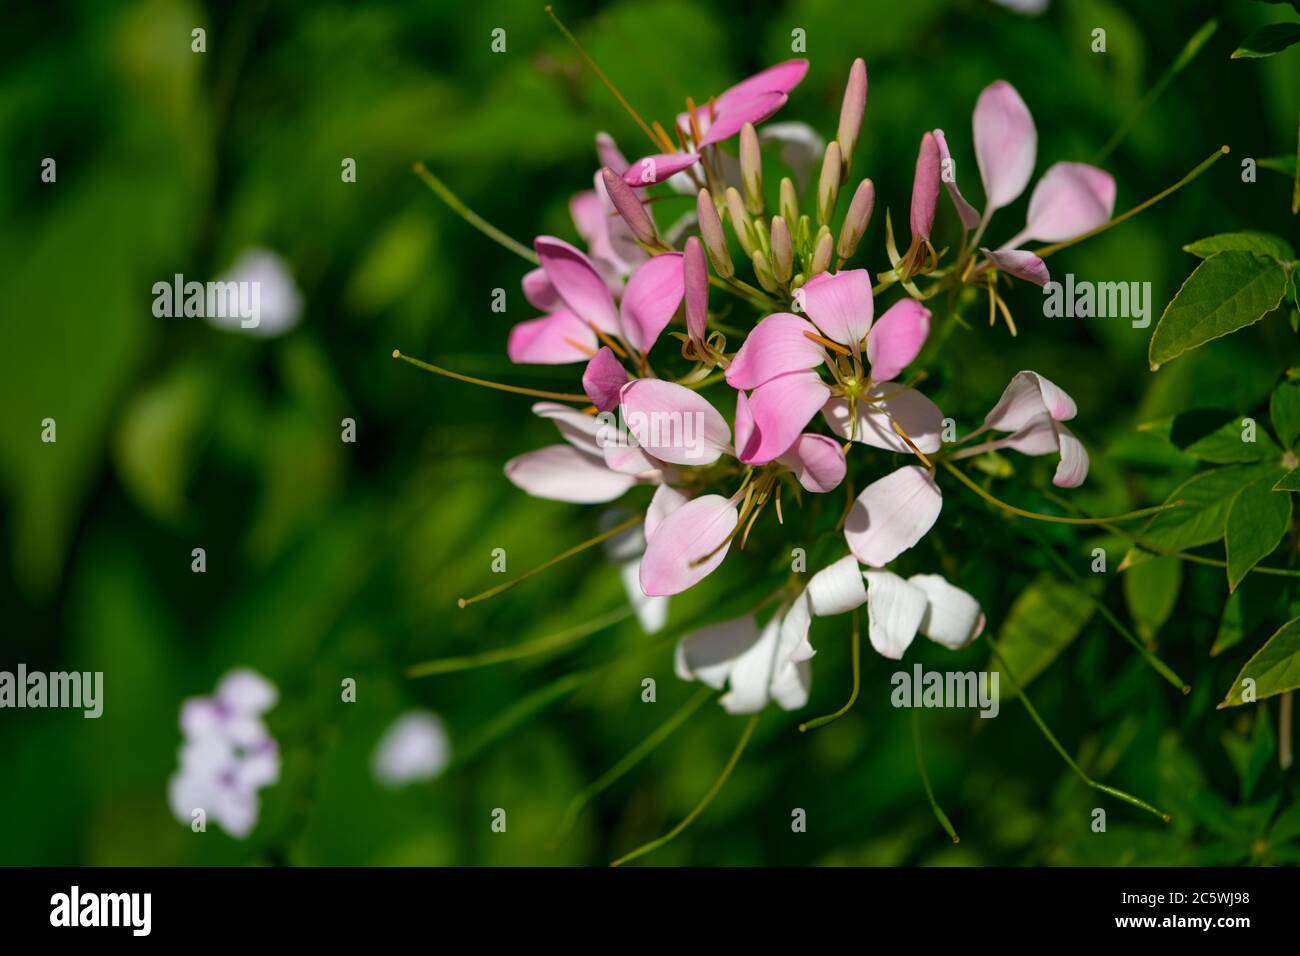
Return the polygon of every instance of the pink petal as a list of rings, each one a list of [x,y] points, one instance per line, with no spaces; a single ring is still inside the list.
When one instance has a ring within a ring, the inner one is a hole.
[[[933,224],[940,186],[940,154],[936,139],[932,133],[927,132],[923,135],[916,162],[910,212],[910,226],[913,239],[929,240]]]
[[[980,214],[962,195],[956,183],[956,171],[943,130],[936,129],[932,132],[939,150],[941,177],[964,228],[968,230],[974,229],[980,221]],[[948,172],[945,176],[945,166]]]
[[[927,338],[930,327],[931,312],[914,299],[904,298],[888,309],[873,325],[867,338],[867,356],[870,363],[872,378],[879,380],[892,380],[917,357]]]
[[[1055,421],[1049,414],[1043,411],[1009,437],[997,443],[998,447],[1009,447],[1025,455],[1035,456],[1055,453],[1059,453],[1060,444]]]
[[[647,509],[643,528],[645,541],[651,540],[660,525],[666,517],[690,501],[690,496],[674,487],[665,484],[659,486],[656,490]]]
[[[817,329],[810,322],[790,313],[775,313],[765,318],[751,330],[726,371],[726,380],[734,389],[754,389],[782,374],[813,368],[823,363],[826,357],[823,348],[807,337],[805,333],[817,334]]]
[[[628,167],[628,162],[616,144],[613,138],[607,133],[602,131],[596,134],[596,149],[599,165],[610,168],[617,174],[622,175]]]
[[[558,294],[574,314],[607,334],[619,334],[618,314],[610,290],[587,256],[568,243],[554,237],[540,236],[533,242],[542,266]]]
[[[611,426],[609,437],[601,436],[599,440],[605,441],[602,450],[605,465],[613,471],[633,476],[645,481],[660,483],[664,478],[664,463],[646,453],[644,449],[631,442],[620,442],[614,437],[618,432]]]
[[[526,273],[522,280],[522,287],[526,300],[537,309],[546,312],[554,311],[560,303],[558,294],[551,283],[544,270],[539,267]]]
[[[604,412],[612,411],[618,406],[620,389],[629,379],[628,374],[621,363],[608,346],[602,346],[589,361],[583,375],[582,382],[584,391],[598,410]]]
[[[925,614],[927,603],[925,593],[896,575],[886,571],[867,571],[866,575],[868,591],[868,635],[873,648],[884,657],[899,660],[912,642]]]
[[[611,284],[611,289],[616,295],[621,292],[623,279],[638,265],[647,260],[651,256],[638,242],[626,219],[618,211],[604,183],[603,169],[594,174],[594,190],[599,199],[604,217],[604,232],[599,232],[589,243],[590,254],[599,270],[610,285],[610,276],[602,266],[602,262],[617,281]],[[653,229],[653,216],[649,207],[642,207],[646,217]]]
[[[999,269],[1016,277],[1043,287],[1050,281],[1050,275],[1047,267],[1040,257],[1030,251],[1006,249],[997,251],[982,247],[980,251]]]
[[[590,248],[594,241],[607,231],[607,215],[596,189],[576,193],[570,198],[569,207],[570,215],[579,234]]]
[[[860,342],[868,333],[874,316],[871,277],[866,269],[857,269],[835,274],[823,273],[804,284],[796,294],[796,303],[825,336],[843,345],[852,345]]]
[[[858,403],[858,420],[853,440],[875,447],[906,454],[912,453],[906,442],[891,427],[891,420],[896,421],[923,453],[937,452],[942,445],[943,414],[935,404],[918,391],[890,382],[874,383],[868,396],[882,396],[875,404]],[[848,401],[836,398],[827,403],[823,410],[824,417],[834,433],[848,440],[850,433]]]
[[[683,254],[674,252],[655,256],[632,272],[621,300],[619,310],[624,339],[635,349],[641,352],[648,352],[681,305],[684,292]]]
[[[1113,211],[1116,197],[1116,182],[1109,173],[1096,167],[1080,163],[1058,162],[1050,167],[1039,180],[1030,198],[1024,237],[1045,242],[1056,242],[1071,239],[1103,224],[1109,220]]]
[[[996,406],[985,416],[984,427],[1000,431],[1017,431],[1045,411],[1058,421],[1071,420],[1077,413],[1077,407],[1069,395],[1049,380],[1033,371],[1021,371],[1015,375],[1004,391]]]
[[[704,132],[700,144],[701,148],[719,143],[735,136],[746,123],[757,125],[777,112],[786,102],[788,98],[784,92],[764,92],[744,101],[729,103],[724,109],[720,104],[717,109],[717,115]]]
[[[703,341],[707,330],[708,294],[708,270],[703,247],[698,237],[692,236],[687,239],[684,251],[683,269],[686,323],[689,336],[695,341]]]
[[[513,363],[546,364],[563,364],[588,360],[598,346],[597,336],[588,324],[566,309],[562,309],[549,315],[516,324],[508,334],[507,355]]]
[[[621,412],[628,429],[640,444],[656,457],[675,464],[700,465],[712,463],[730,449],[731,432],[722,416],[708,401],[692,390],[680,385],[657,379],[636,379],[624,386],[621,397]]]
[[[921,466],[905,466],[867,486],[859,495],[849,513],[845,526],[845,537],[852,552],[862,563],[874,567],[881,567],[915,545],[935,523],[942,507],[942,495],[930,472]]]
[[[637,160],[630,165],[622,175],[622,180],[630,186],[643,187],[660,183],[687,168],[696,164],[700,158],[698,154],[676,152],[650,155]]]
[[[570,445],[554,445],[523,454],[508,461],[505,466],[505,474],[512,483],[534,497],[576,503],[597,503],[610,501],[619,497],[637,482],[634,477],[609,470],[602,461],[587,454]]]
[[[554,402],[537,402],[532,407],[533,413],[540,417],[553,421],[564,439],[578,449],[594,457],[602,457],[602,445],[610,440],[610,433],[614,431],[609,415],[603,420],[573,407]]]
[[[753,391],[748,399],[748,408],[753,424],[744,444],[737,447],[737,456],[743,463],[758,465],[774,460],[788,450],[815,414],[827,401],[831,391],[815,372],[805,370],[778,376]]]
[[[920,623],[920,631],[931,639],[950,649],[957,650],[969,645],[983,630],[984,618],[978,603],[970,594],[954,586],[941,576],[932,574],[917,574],[907,579],[908,584],[923,591],[927,599],[926,613]]]
[[[810,492],[823,493],[831,491],[842,482],[846,471],[845,456],[839,444],[827,436],[814,433],[805,433],[800,435],[779,460],[793,472],[801,485]]]
[[[1014,201],[1024,190],[1032,173],[1036,157],[1037,134],[1033,118],[1023,100],[1015,89],[1006,81],[996,81],[982,91],[975,108],[973,118],[973,132],[976,157],[987,199],[985,215]]]
[[[1088,454],[1082,444],[1064,424],[1056,423],[1056,428],[1059,438],[1060,460],[1053,479],[1053,484],[1059,487],[1076,487],[1082,484],[1087,476],[1090,464]]]
[[[738,523],[738,510],[728,499],[720,495],[706,495],[694,499],[672,512],[660,522],[649,540],[641,563],[640,578],[643,592],[649,596],[677,594],[691,587],[719,566],[729,549],[729,537]]]
[[[809,68],[809,61],[805,59],[791,59],[765,69],[736,84],[718,96],[715,105],[719,112],[748,101],[760,94],[776,91],[787,94],[801,82]]]

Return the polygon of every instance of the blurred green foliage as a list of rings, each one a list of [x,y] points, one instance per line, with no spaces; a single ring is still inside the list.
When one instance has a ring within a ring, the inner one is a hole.
[[[455,598],[487,588],[493,547],[522,571],[596,532],[596,511],[526,498],[501,475],[507,457],[553,440],[525,399],[434,378],[390,359],[394,347],[472,375],[571,390],[574,369],[513,369],[504,357],[508,326],[532,314],[517,289],[526,265],[456,219],[409,171],[423,160],[482,216],[522,241],[546,232],[574,239],[566,200],[592,182],[594,131],[607,129],[634,155],[639,133],[533,2],[60,2],[9,8],[0,40],[0,427],[2,666],[105,671],[106,714],[96,722],[69,711],[0,711],[0,864],[604,864],[684,817],[718,774],[744,724],[709,703],[554,841],[566,805],[696,692],[672,675],[671,636],[749,605],[780,580],[786,537],[759,526],[749,549],[673,605],[668,632],[649,639],[629,620],[557,653],[452,675],[409,680],[402,669],[422,660],[511,646],[599,616],[624,601],[615,569],[594,549],[481,605],[458,611]],[[1038,540],[954,485],[935,533],[899,566],[943,573],[980,598],[993,633],[1060,620],[1029,692],[1045,720],[1090,775],[1143,796],[1174,815],[1168,826],[1082,786],[1010,696],[996,721],[950,710],[920,714],[934,792],[963,839],[952,846],[932,818],[915,765],[910,715],[888,706],[890,663],[867,652],[858,706],[837,723],[801,736],[796,715],[770,710],[726,789],[695,825],[647,864],[1171,864],[1300,861],[1295,772],[1277,768],[1277,699],[1221,712],[1214,708],[1242,663],[1286,617],[1288,583],[1250,578],[1222,640],[1227,583],[1221,568],[1151,561],[1127,590],[1115,572],[1125,540],[1050,526],[1043,539],[1085,573],[1096,546],[1112,558],[1097,595],[1192,685],[1187,697],[1161,680],[1055,569]],[[644,116],[671,118],[686,94],[705,95],[789,54],[791,29],[804,29],[812,69],[781,115],[833,133],[844,78],[854,56],[866,57],[872,85],[856,172],[873,176],[882,200],[863,245],[882,269],[883,207],[902,215],[921,131],[944,127],[961,169],[973,169],[969,115],[980,88],[1001,77],[1022,90],[1040,129],[1039,171],[1058,159],[1090,160],[1196,29],[1214,15],[1221,29],[1109,158],[1123,210],[1166,187],[1223,143],[1234,152],[1192,186],[1128,224],[1053,261],[1080,279],[1151,281],[1160,308],[1195,264],[1184,243],[1246,227],[1295,238],[1288,179],[1268,171],[1243,184],[1237,159],[1294,152],[1300,97],[1300,55],[1228,61],[1241,36],[1280,14],[1262,3],[1057,1],[1042,18],[1022,17],[984,0],[794,0],[782,3],[565,2],[558,12]],[[1021,335],[937,315],[928,392],[965,427],[985,413],[1015,370],[1036,368],[1075,396],[1093,474],[1069,500],[1095,514],[1157,503],[1195,469],[1195,460],[1135,427],[1203,404],[1259,416],[1297,348],[1286,321],[1265,321],[1150,373],[1148,335],[1120,320],[1044,320],[1032,287],[1011,291]],[[270,720],[286,763],[249,841],[192,832],[169,815],[165,789],[180,741],[177,708],[238,664],[262,670],[283,692]],[[254,244],[284,255],[307,302],[301,326],[281,339],[253,339],[150,313],[152,283],[175,273],[212,278]],[[387,722],[416,703],[444,716],[457,760],[440,780],[394,793],[371,781],[369,755]],[[850,687],[847,621],[823,618],[813,628],[816,683],[805,717],[837,709]],[[982,642],[956,655],[920,641],[907,660],[963,670],[986,666]],[[1052,461],[1016,459],[1025,487],[1047,487]],[[832,527],[838,500],[798,514],[819,530]],[[833,532],[810,544],[810,566],[836,556]],[[1090,30],[1108,29],[1108,54],[1090,52]],[[506,316],[488,307],[495,287],[510,290]],[[340,703],[342,678],[358,680],[358,703]],[[342,417],[356,419],[357,444],[339,442]],[[57,184],[38,179],[45,156],[58,159]],[[57,444],[39,441],[43,418],[57,419]],[[190,52],[192,28],[207,29],[207,53]],[[357,159],[357,183],[340,182],[342,158]],[[190,573],[193,547],[206,548],[207,573]],[[509,811],[507,834],[489,829],[495,807]],[[643,678],[657,679],[658,702],[641,703]],[[792,809],[807,810],[808,832],[791,833]],[[507,53],[489,49],[495,27],[507,30]],[[1109,814],[1104,835],[1090,829],[1095,806]]]

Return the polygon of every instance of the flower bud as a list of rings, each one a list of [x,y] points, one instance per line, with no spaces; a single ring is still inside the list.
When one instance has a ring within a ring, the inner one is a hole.
[[[840,145],[843,176],[847,177],[862,124],[867,99],[868,85],[866,68],[863,59],[857,58],[852,65],[842,104],[836,140]]]
[[[752,223],[738,191],[733,187],[728,187],[726,191],[726,202],[733,229],[737,236],[746,255],[752,256],[758,246],[755,240]]]
[[[746,123],[741,130],[739,138],[739,161],[747,211],[753,215],[760,215],[764,208],[762,192],[762,159],[757,134],[752,123]]]
[[[846,260],[852,257],[869,222],[874,207],[875,195],[874,185],[870,179],[863,179],[859,184],[852,199],[840,232],[837,249],[837,253],[841,260]]]
[[[699,239],[693,236],[687,239],[684,248],[683,268],[685,315],[688,334],[692,340],[698,343],[702,342],[706,333],[708,302],[708,276],[703,247]]]
[[[778,282],[787,283],[792,273],[793,263],[793,248],[791,234],[785,221],[781,216],[777,216],[772,219],[771,230],[771,245],[774,274]]]
[[[788,177],[784,177],[780,182],[779,195],[779,214],[789,223],[798,221],[799,217],[797,194],[792,180]]]
[[[829,226],[824,225],[819,228],[809,269],[810,277],[827,271],[830,267],[831,259],[835,244]]]
[[[764,290],[771,293],[777,292],[779,288],[767,259],[760,250],[755,249],[751,257],[752,264],[757,279]]]
[[[940,187],[940,166],[939,149],[932,132],[927,132],[923,135],[916,163],[913,190],[911,199],[910,224],[913,242],[928,241],[933,224]]]
[[[606,166],[601,169],[602,180],[609,198],[636,238],[642,243],[651,244],[657,243],[658,235],[654,225],[644,207],[632,188],[613,170]]]
[[[734,267],[719,215],[711,194],[707,189],[702,188],[697,197],[697,216],[702,240],[717,275],[725,279],[734,277]]]
[[[838,196],[841,172],[841,159],[840,148],[837,142],[833,141],[826,148],[818,186],[817,203],[817,220],[820,225],[828,224],[833,218]]]

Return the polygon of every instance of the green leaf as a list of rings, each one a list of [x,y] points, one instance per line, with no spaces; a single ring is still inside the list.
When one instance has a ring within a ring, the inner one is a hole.
[[[1269,256],[1291,262],[1295,257],[1295,252],[1287,241],[1272,234],[1251,230],[1219,234],[1192,243],[1183,247],[1185,251],[1204,259],[1224,251],[1239,251]]]
[[[1181,484],[1168,496],[1167,502],[1182,500],[1184,505],[1156,515],[1141,532],[1139,543],[1151,550],[1180,551],[1219,540],[1224,535],[1224,526],[1232,499],[1243,486],[1265,475],[1273,476],[1277,470],[1271,464],[1228,466],[1199,473]]]
[[[1025,687],[1054,661],[1059,655],[1081,632],[1094,613],[1095,604],[1090,595],[1081,588],[1044,573],[1022,591],[1008,612],[998,639],[998,648],[1018,686]],[[1000,696],[1007,699],[1015,696],[1010,683],[1002,674],[999,681]],[[1000,666],[993,660],[988,669],[1000,671]]]
[[[1266,432],[1253,426],[1248,431],[1241,416],[1229,411],[1209,409],[1196,409],[1177,415],[1171,425],[1169,440],[1180,450],[1200,460],[1215,463],[1252,462],[1281,456],[1281,450]]]
[[[1288,22],[1281,22],[1265,25],[1255,30],[1243,40],[1241,46],[1232,54],[1230,58],[1256,58],[1272,56],[1300,42],[1300,23]]]
[[[1273,487],[1273,491],[1300,491],[1300,468],[1296,468],[1288,472],[1279,479]]]
[[[1149,359],[1153,370],[1185,352],[1258,321],[1278,306],[1286,289],[1286,273],[1277,260],[1247,252],[1229,251],[1218,253],[1203,261],[1185,282],[1163,313],[1150,342]]]
[[[1172,556],[1165,556],[1131,565],[1122,577],[1124,595],[1138,634],[1143,640],[1150,641],[1168,619],[1175,605],[1182,582],[1182,560]]]
[[[1275,495],[1272,490],[1275,479],[1271,476],[1264,476],[1241,489],[1233,501],[1227,516],[1225,528],[1225,542],[1229,590],[1234,590],[1249,570],[1275,549],[1285,534],[1291,518],[1291,495]]]
[[[1253,731],[1249,739],[1232,732],[1225,732],[1222,741],[1241,784],[1241,802],[1249,802],[1275,751],[1275,739],[1272,729],[1272,722],[1265,707],[1256,711]]]
[[[1211,656],[1218,656],[1244,640],[1250,638],[1268,622],[1290,617],[1283,598],[1286,592],[1286,586],[1280,578],[1256,574],[1247,576],[1239,587],[1230,594],[1225,604],[1216,637],[1210,651]]]
[[[1282,626],[1244,666],[1238,675],[1223,702],[1218,705],[1220,709],[1260,700],[1300,687],[1300,618],[1295,618]],[[1244,683],[1247,679],[1254,682],[1250,699],[1243,699],[1246,689]]]
[[[1284,448],[1291,449],[1300,435],[1300,381],[1287,380],[1279,384],[1270,397],[1270,419],[1274,430]]]

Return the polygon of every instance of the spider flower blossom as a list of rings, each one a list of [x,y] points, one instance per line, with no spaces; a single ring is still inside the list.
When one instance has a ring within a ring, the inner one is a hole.
[[[982,90],[973,113],[974,149],[987,204],[982,215],[964,198],[958,186],[944,132],[937,129],[932,132],[946,173],[942,178],[965,229],[975,229],[977,243],[994,211],[1015,201],[1029,184],[1037,154],[1037,132],[1031,113],[1017,91],[1006,81],[997,81]],[[1049,273],[1040,257],[1018,247],[1027,240],[1051,243],[1072,239],[1109,221],[1116,198],[1116,180],[1102,169],[1082,163],[1058,162],[1047,169],[1031,193],[1025,227],[1015,236],[996,248],[980,248],[995,266],[1019,278],[1045,286]]]
[[[880,655],[899,660],[918,633],[954,650],[970,644],[984,629],[984,616],[974,598],[937,575],[917,574],[906,580],[888,571],[863,571],[852,556],[846,556],[814,575],[796,600],[780,609],[760,628],[751,614],[690,633],[679,642],[675,655],[675,671],[682,680],[699,680],[714,689],[728,689],[718,702],[730,713],[754,713],[773,701],[787,711],[806,705],[811,685],[811,659],[816,653],[808,639],[812,618],[846,613],[867,605],[869,641]]]
[[[183,823],[192,824],[195,810],[201,810],[234,838],[246,838],[256,825],[260,810],[259,790],[278,781],[280,770],[279,748],[263,723],[262,715],[274,707],[279,695],[275,687],[258,674],[248,669],[234,670],[221,679],[214,696],[190,698],[182,704],[179,723],[185,738],[179,754],[180,766],[169,782],[168,797],[174,816]]]
[[[384,788],[395,789],[411,784],[435,779],[446,767],[451,757],[450,741],[444,725],[438,716],[428,710],[416,709],[403,713],[384,732],[373,753],[371,763],[373,776]]]

